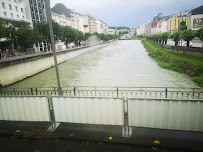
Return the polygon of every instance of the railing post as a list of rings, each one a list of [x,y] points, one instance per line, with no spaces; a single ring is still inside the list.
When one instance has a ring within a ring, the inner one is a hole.
[[[124,119],[124,124],[122,128],[122,137],[125,138],[132,138],[132,127],[129,127],[129,120],[128,117],[129,119],[128,115],[129,111],[128,113],[128,97],[125,101],[123,97],[123,105]],[[126,105],[125,103],[126,101]]]
[[[119,92],[118,91],[119,91],[117,86],[117,97],[119,96]]]
[[[166,99],[167,99],[168,89],[166,87],[165,94]]]
[[[194,95],[195,91],[193,87],[193,98],[194,100]]]
[[[36,95],[38,95],[38,91],[36,87],[35,92],[36,90]]]
[[[33,95],[33,88],[31,88],[31,95]]]
[[[51,125],[47,130],[46,132],[54,132],[61,123],[57,123],[55,120],[55,118],[53,106],[52,97],[47,96],[49,107],[51,122],[52,124]]]
[[[76,88],[74,86],[74,96],[76,96]]]

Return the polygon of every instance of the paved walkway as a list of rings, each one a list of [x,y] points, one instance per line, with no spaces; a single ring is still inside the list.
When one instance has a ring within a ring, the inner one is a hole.
[[[156,129],[145,128],[133,127],[133,134],[132,138],[122,138],[122,127],[120,126],[95,125],[63,123],[56,129],[54,133],[50,133],[46,132],[51,124],[50,122],[22,122],[4,121],[0,121],[0,136],[1,140],[0,141],[4,139],[5,141],[9,142],[8,140],[12,138],[20,138],[20,140],[46,140],[47,142],[51,142],[56,139],[62,141],[68,140],[70,142],[76,141],[80,143],[97,143],[98,146],[100,143],[113,144],[119,146],[123,145],[127,145],[131,147],[134,146],[137,148],[142,147],[146,148],[150,151],[159,148],[160,150],[175,151],[202,151],[203,139],[203,132],[196,132],[176,131]],[[155,145],[154,141],[158,142]]]

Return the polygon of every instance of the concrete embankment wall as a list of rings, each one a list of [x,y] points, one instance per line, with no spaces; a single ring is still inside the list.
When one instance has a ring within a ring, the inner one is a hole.
[[[184,54],[197,57],[202,58],[203,58],[203,48],[197,47],[191,47],[175,46],[171,46],[158,43],[158,42],[147,39],[147,40],[156,44],[164,48],[165,50],[181,54]]]
[[[6,63],[3,63],[2,67],[0,69],[0,86],[7,86],[14,83],[19,81],[36,74],[40,72],[50,68],[54,66],[54,62],[53,55],[49,54],[46,54],[48,55],[33,57],[28,58],[30,59],[22,59],[18,60],[10,61]],[[66,61],[66,52],[62,52],[64,53],[57,55],[58,64]]]
[[[48,69],[54,66],[53,52],[46,52],[39,54],[35,54],[23,56],[19,56],[14,58],[11,58],[0,60],[0,86],[5,87],[12,84],[43,71]],[[57,58],[58,64],[67,61],[68,57],[69,53],[70,54],[74,52],[78,52],[79,53],[75,53],[74,57],[83,53],[87,52],[96,48],[102,47],[106,44],[101,44],[103,45],[92,46],[94,47],[87,46],[79,48],[71,49],[69,50],[57,51]],[[81,50],[88,48],[88,50],[84,51]],[[68,56],[67,53],[67,51],[68,52]]]

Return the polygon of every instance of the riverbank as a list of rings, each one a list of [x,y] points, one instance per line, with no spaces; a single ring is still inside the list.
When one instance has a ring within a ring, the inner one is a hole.
[[[199,86],[203,86],[203,61],[201,58],[188,56],[189,55],[175,53],[173,52],[169,52],[160,47],[155,44],[144,39],[142,39],[142,43],[149,54],[148,55],[152,57],[158,64],[160,66],[163,68],[171,70],[178,72],[184,73],[190,76],[194,82],[196,82]]]
[[[0,74],[1,72],[0,79],[0,86],[5,87],[32,76],[37,74],[48,69],[49,69],[54,66],[53,52],[42,52],[44,53],[33,54],[16,57],[9,58],[0,60]],[[97,48],[103,47],[107,45],[112,42],[106,42],[108,43],[104,43],[93,45],[84,46],[71,49],[61,50],[57,51],[57,58],[58,64],[60,64],[74,57],[94,49]]]

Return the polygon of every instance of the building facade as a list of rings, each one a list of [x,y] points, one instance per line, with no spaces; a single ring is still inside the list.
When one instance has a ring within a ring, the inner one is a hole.
[[[29,7],[25,7],[27,6],[27,4],[25,0],[1,0],[0,3],[0,17],[7,20],[11,20],[20,21],[22,20],[30,23],[31,25],[31,16]]]
[[[63,14],[61,15],[51,12],[52,19],[56,22],[62,26],[69,26],[73,25],[73,20],[72,20],[69,18],[68,18],[64,15]]]
[[[192,10],[189,14],[188,19],[188,28],[193,29],[191,30],[196,30],[203,26],[203,6],[201,6],[197,8]]]
[[[180,22],[185,21],[187,26],[188,24],[188,13],[182,12],[178,13],[177,13],[173,15],[168,19],[167,24],[167,32],[173,33],[179,30],[180,24]]]
[[[31,15],[33,24],[44,21],[47,21],[47,17],[45,4],[45,0],[29,0],[30,12],[31,10]],[[28,0],[24,0],[24,1],[28,1]]]

